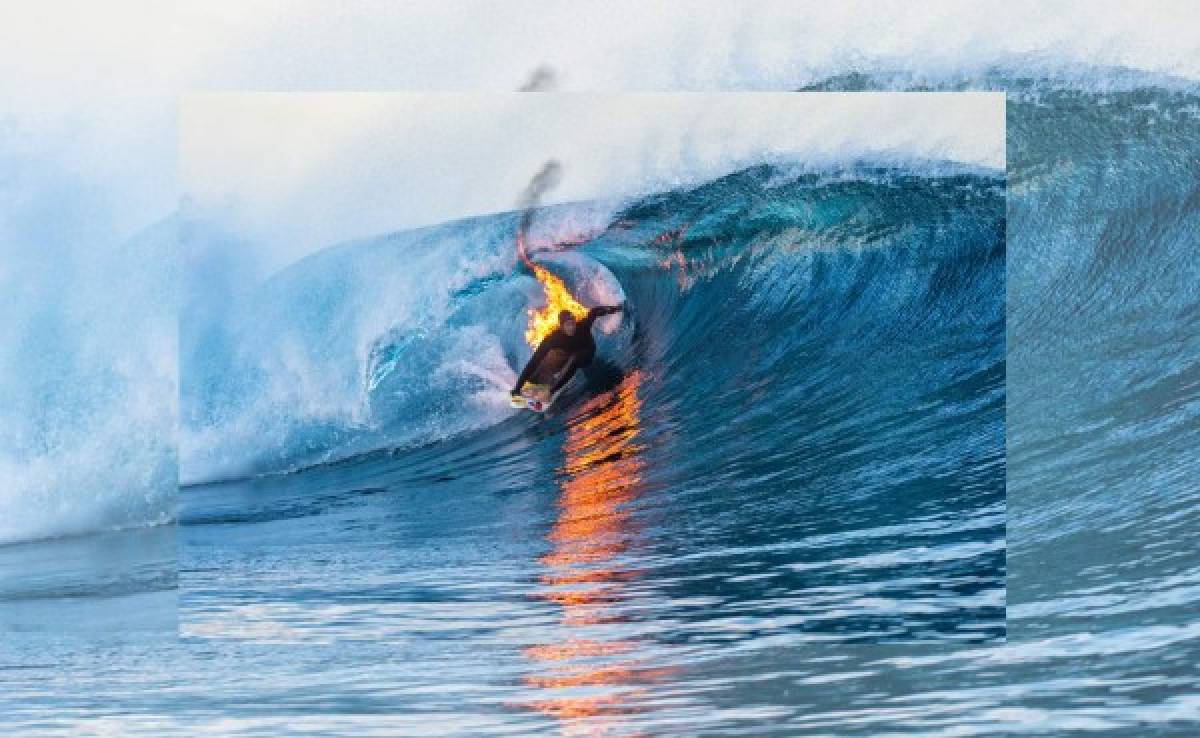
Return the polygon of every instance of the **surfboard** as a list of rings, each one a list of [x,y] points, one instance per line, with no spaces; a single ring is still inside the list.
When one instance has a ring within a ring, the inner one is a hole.
[[[546,385],[527,382],[523,387],[520,396],[510,398],[513,408],[522,408],[541,413],[545,412],[553,403],[558,395],[550,396],[550,387]]]

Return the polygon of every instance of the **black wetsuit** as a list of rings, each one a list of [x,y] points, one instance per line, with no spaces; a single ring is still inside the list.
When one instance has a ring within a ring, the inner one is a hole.
[[[596,346],[591,332],[595,319],[620,311],[622,307],[593,307],[584,319],[577,320],[574,335],[568,335],[559,328],[543,339],[517,380],[513,393],[519,393],[524,384],[537,373],[539,379],[546,382],[561,371],[550,391],[551,396],[568,381],[577,369],[590,365],[594,357]],[[549,357],[550,363],[543,367]]]

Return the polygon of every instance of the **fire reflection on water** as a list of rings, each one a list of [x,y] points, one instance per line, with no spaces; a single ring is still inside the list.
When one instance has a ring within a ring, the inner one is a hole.
[[[540,579],[545,589],[539,596],[562,606],[561,622],[570,634],[564,642],[527,647],[524,655],[539,666],[539,673],[528,676],[525,684],[546,691],[548,695],[531,703],[530,707],[561,720],[564,735],[625,736],[622,717],[639,710],[634,706],[649,684],[667,671],[648,664],[639,654],[637,640],[611,636],[611,631],[627,619],[619,612],[628,595],[628,583],[638,578],[638,572],[620,560],[637,534],[632,518],[631,505],[641,493],[644,465],[639,392],[644,376],[635,370],[614,390],[589,401],[567,433],[558,518],[548,537],[553,549],[539,560],[547,569]]]

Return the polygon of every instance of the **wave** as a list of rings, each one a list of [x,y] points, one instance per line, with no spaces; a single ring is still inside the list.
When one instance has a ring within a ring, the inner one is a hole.
[[[177,485],[177,317],[175,221],[167,218],[122,243],[109,244],[89,219],[96,217],[87,204],[64,207],[56,196],[52,205],[34,198],[11,224],[3,255],[9,272],[0,276],[9,301],[0,329],[0,544],[165,523],[173,520]]]
[[[635,654],[641,645],[692,667],[732,644],[813,639],[823,642],[995,642],[1005,636],[1005,180],[1000,175],[940,167],[901,168],[859,165],[821,172],[766,165],[742,169],[703,184],[641,197],[614,210],[597,229],[563,240],[562,221],[578,222],[575,205],[537,212],[535,221],[558,238],[531,233],[534,258],[564,281],[584,304],[625,303],[626,310],[597,324],[598,359],[545,416],[510,409],[506,393],[528,355],[526,310],[540,305],[541,287],[515,261],[514,240],[521,212],[488,216],[338,247],[281,272],[247,307],[257,324],[234,349],[204,352],[222,367],[241,360],[252,391],[302,385],[304,378],[263,376],[282,346],[312,345],[303,365],[337,377],[344,405],[312,415],[288,393],[265,405],[231,392],[231,424],[213,430],[234,440],[205,450],[259,476],[185,489],[180,523],[194,545],[185,555],[197,608],[183,612],[187,633],[253,638],[255,632],[392,642],[415,624],[396,603],[456,613],[453,627],[473,634],[519,620],[539,645],[525,649],[522,684],[557,684],[563,668],[582,638],[586,655]],[[623,686],[624,660],[599,667],[585,657],[576,666],[599,687]],[[289,590],[260,608],[261,570],[287,573]],[[476,593],[505,581],[487,609],[445,600],[443,592]],[[406,288],[383,319],[373,309],[399,280]],[[338,555],[308,557],[316,529]],[[657,644],[645,644],[651,622],[670,623]],[[209,556],[216,552],[232,564],[213,579]],[[270,531],[271,551],[262,551],[252,531]],[[265,423],[287,424],[287,432],[269,438]]]
[[[859,165],[821,173],[761,164],[696,187],[637,199],[599,219],[594,204],[560,206],[539,211],[533,240],[544,248],[535,258],[565,279],[580,301],[590,305],[629,301],[626,317],[600,321],[600,355],[617,373],[638,369],[657,375],[691,374],[703,366],[712,374],[689,396],[694,403],[713,403],[708,387],[725,389],[742,370],[731,358],[718,365],[697,356],[715,337],[740,330],[730,317],[751,329],[779,319],[778,351],[870,352],[910,326],[956,313],[963,320],[988,308],[993,322],[1002,311],[1001,283],[962,285],[951,282],[978,261],[1003,257],[988,250],[1002,235],[1003,180],[950,165],[911,171]],[[305,259],[274,277],[223,323],[185,345],[183,469],[187,481],[293,469],[380,449],[418,446],[513,420],[506,393],[531,350],[524,340],[524,313],[542,299],[538,281],[517,266],[513,242],[519,214],[509,212],[346,244]]]

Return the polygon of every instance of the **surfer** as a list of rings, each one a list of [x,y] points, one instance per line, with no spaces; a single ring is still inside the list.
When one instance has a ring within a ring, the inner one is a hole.
[[[511,394],[515,398],[520,398],[522,389],[527,382],[551,386],[548,394],[550,398],[569,381],[576,371],[589,365],[594,357],[596,345],[591,330],[596,319],[622,310],[624,306],[599,306],[591,309],[582,320],[577,320],[569,310],[560,311],[558,327],[542,341],[521,373]]]

